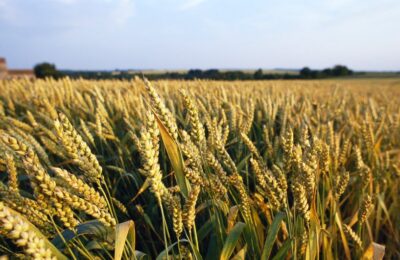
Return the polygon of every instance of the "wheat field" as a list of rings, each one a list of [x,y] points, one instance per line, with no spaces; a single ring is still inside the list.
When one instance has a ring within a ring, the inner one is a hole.
[[[11,258],[48,259],[367,259],[400,259],[400,79],[297,81],[166,81],[149,82],[145,80],[120,81],[54,80],[0,80],[0,255]]]

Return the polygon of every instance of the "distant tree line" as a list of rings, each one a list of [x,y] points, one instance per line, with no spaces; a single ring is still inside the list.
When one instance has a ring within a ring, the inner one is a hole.
[[[342,65],[337,65],[332,68],[329,68],[321,70],[312,70],[306,66],[298,72],[300,73],[264,73],[261,68],[252,73],[238,70],[226,71],[222,71],[215,69],[204,70],[196,69],[192,69],[186,72],[173,72],[151,73],[146,73],[144,74],[140,72],[134,73],[126,71],[59,71],[54,64],[46,63],[42,63],[35,66],[34,71],[37,78],[47,78],[45,77],[60,78],[66,76],[73,78],[96,79],[131,79],[137,76],[141,77],[145,77],[151,80],[167,79],[186,80],[200,79],[223,80],[261,80],[284,79],[318,79],[348,76],[353,75],[353,71]]]
[[[348,76],[353,75],[353,71],[349,69],[345,66],[339,65],[337,65],[332,68],[328,68],[321,70],[311,70],[310,68],[306,67],[300,70],[300,72],[299,76],[304,79],[311,79],[326,78],[337,77]]]

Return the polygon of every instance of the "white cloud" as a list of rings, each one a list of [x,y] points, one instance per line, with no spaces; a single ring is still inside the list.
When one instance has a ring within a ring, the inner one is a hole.
[[[110,19],[118,25],[124,25],[130,18],[134,16],[135,12],[135,5],[134,0],[119,0],[116,4],[110,15]]]
[[[180,10],[184,11],[185,10],[191,9],[196,7],[206,1],[204,0],[186,0],[185,3],[180,6],[179,9]]]
[[[71,27],[79,30],[83,27],[90,28],[96,28],[103,27],[103,28],[126,25],[136,12],[135,0],[49,0],[57,3],[59,5],[53,6],[54,10],[60,13],[61,15],[53,19],[55,24],[61,24],[67,27]],[[70,12],[64,12],[66,9],[60,6],[65,4],[71,6]]]
[[[53,0],[51,1],[58,2],[64,4],[74,4],[78,2],[78,0]]]
[[[336,9],[340,9],[345,8],[349,6],[353,6],[354,5],[356,1],[354,0],[326,0],[325,2],[321,2],[322,5],[324,5],[329,8]]]
[[[0,20],[2,20],[11,23],[15,23],[17,20],[17,16],[15,8],[9,0],[0,0]]]

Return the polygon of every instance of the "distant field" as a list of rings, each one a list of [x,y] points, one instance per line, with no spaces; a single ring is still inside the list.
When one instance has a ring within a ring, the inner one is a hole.
[[[137,73],[138,71],[143,73],[146,74],[153,74],[172,73],[186,73],[189,71],[187,70],[141,70],[135,71],[137,70],[132,70],[132,73]],[[264,72],[262,73],[269,74],[284,74],[286,73],[292,75],[298,75],[299,73],[298,71],[294,70],[278,70],[270,69],[266,69],[262,71]],[[217,69],[221,72],[236,71],[241,71],[246,73],[253,74],[258,69]]]
[[[146,69],[144,70],[131,70],[89,71],[76,71],[64,70],[60,71],[67,74],[66,75],[72,76],[79,75],[86,76],[90,75],[94,77],[98,76],[99,78],[106,77],[115,77],[122,76],[126,77],[132,75],[147,75],[150,77],[154,76],[165,77],[174,77],[167,74],[176,74],[184,76],[190,71],[188,70],[158,70]],[[369,79],[378,78],[400,78],[400,72],[366,72],[356,71],[353,75],[349,76],[345,76],[339,77],[339,79],[344,78],[346,79],[351,78],[361,79],[365,78]],[[262,69],[263,75],[282,75],[296,76],[300,75],[299,70],[273,69]],[[258,70],[254,69],[218,69],[218,73],[228,73],[239,72],[247,74],[252,75]],[[207,70],[203,70],[204,73]]]
[[[139,80],[64,80],[22,80],[0,81],[0,254],[15,259],[219,259],[378,259],[384,255],[386,259],[400,259],[400,79],[283,80],[257,81],[183,81],[163,80],[152,82]]]

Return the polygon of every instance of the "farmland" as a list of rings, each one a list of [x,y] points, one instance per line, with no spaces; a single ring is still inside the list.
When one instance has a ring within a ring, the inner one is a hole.
[[[0,81],[0,251],[2,255],[43,259],[309,259],[372,259],[372,255],[384,255],[388,259],[400,259],[400,79],[382,79],[255,81],[149,81],[138,79],[128,81],[106,80],[95,81],[59,79]]]

